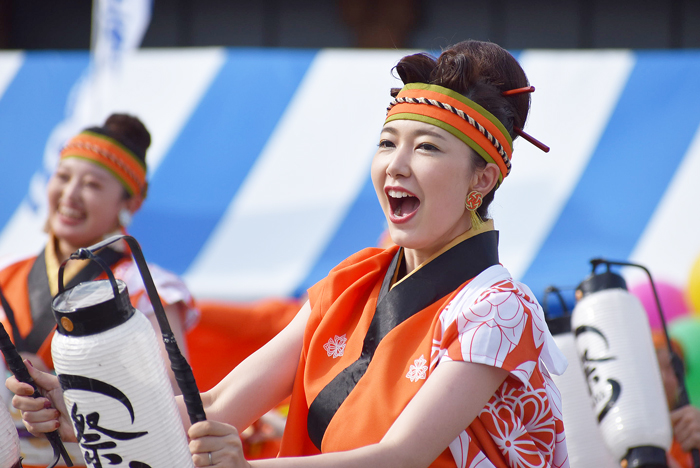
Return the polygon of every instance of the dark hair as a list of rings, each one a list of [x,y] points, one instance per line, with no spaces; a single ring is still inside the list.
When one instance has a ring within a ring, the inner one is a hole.
[[[530,104],[530,95],[526,93],[509,96],[501,96],[503,91],[529,86],[526,75],[516,59],[507,51],[494,43],[470,40],[458,43],[444,50],[437,59],[426,53],[420,53],[403,57],[394,68],[405,85],[417,82],[438,85],[452,90],[479,104],[491,113],[502,123],[513,139],[517,137],[514,128],[524,128]],[[488,219],[488,208],[493,199],[496,187],[489,194],[485,195],[481,207],[476,211],[484,219]],[[486,161],[478,155],[471,159],[477,168],[486,167]],[[392,89],[392,95],[397,96],[399,89]]]
[[[138,157],[145,163],[146,152],[151,143],[151,135],[142,122],[136,117],[125,114],[115,114],[109,116],[101,128],[111,137],[115,139],[132,151]]]
[[[110,115],[102,126],[98,127],[92,127],[85,130],[89,131],[99,133],[107,136],[117,141],[128,149],[146,165],[146,152],[151,143],[151,137],[149,132],[141,121],[136,117],[125,114],[115,114]]]

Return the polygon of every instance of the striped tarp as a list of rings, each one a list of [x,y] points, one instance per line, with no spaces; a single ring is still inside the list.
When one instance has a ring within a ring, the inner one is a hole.
[[[150,194],[130,231],[140,241],[147,259],[182,275],[199,298],[243,299],[300,294],[348,254],[375,243],[386,226],[369,179],[369,167],[389,99],[389,88],[399,86],[389,70],[406,51],[212,49],[142,50],[127,60],[116,93],[102,107],[139,115],[153,133],[153,144],[149,153]],[[588,259],[597,256],[643,263],[659,278],[685,288],[690,268],[700,253],[700,110],[700,51],[527,51],[515,52],[536,89],[526,131],[553,148],[547,155],[519,139],[515,145],[512,172],[497,195],[491,211],[501,235],[501,262],[539,296],[547,285],[574,286],[589,273]],[[38,250],[42,242],[44,183],[50,160],[44,156],[46,145],[74,96],[71,91],[88,68],[88,54],[81,52],[1,52],[0,65],[0,256],[15,256]]]

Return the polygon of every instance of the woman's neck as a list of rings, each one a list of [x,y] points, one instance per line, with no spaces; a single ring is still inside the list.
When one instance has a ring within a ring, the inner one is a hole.
[[[403,259],[405,266],[406,276],[426,263],[437,257],[457,244],[465,240],[484,232],[490,231],[494,229],[493,220],[488,219],[484,222],[479,229],[470,229],[455,238],[436,251],[432,249],[429,253],[423,250],[404,248]]]
[[[428,255],[422,254],[422,252],[417,250],[404,248],[403,262],[405,266],[405,270],[406,274],[410,274],[412,272],[420,265],[426,261],[430,256]]]
[[[55,249],[56,258],[59,264],[63,262],[68,259],[71,254],[76,251],[80,247],[73,246],[68,243],[64,241],[56,238],[54,243]]]

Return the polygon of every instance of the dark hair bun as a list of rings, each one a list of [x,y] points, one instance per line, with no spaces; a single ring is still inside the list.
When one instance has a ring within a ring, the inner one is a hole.
[[[145,162],[146,152],[151,143],[151,135],[142,122],[137,118],[133,116],[125,114],[112,114],[107,119],[102,127],[105,132],[128,148],[135,154]]]
[[[514,131],[514,127],[523,128],[526,121],[530,103],[530,94],[521,94],[504,97],[501,93],[507,90],[529,86],[526,75],[514,57],[504,49],[494,43],[477,41],[465,41],[454,45],[443,51],[437,59],[426,53],[413,54],[402,58],[395,68],[404,84],[419,82],[443,86],[463,95],[482,106],[499,119],[514,139],[517,135]],[[397,92],[392,90],[393,96]]]
[[[403,57],[395,67],[397,73],[404,84],[415,83],[431,83],[431,77],[437,65],[436,59],[432,56],[426,53],[419,53]],[[393,89],[392,94],[397,94],[401,89]]]

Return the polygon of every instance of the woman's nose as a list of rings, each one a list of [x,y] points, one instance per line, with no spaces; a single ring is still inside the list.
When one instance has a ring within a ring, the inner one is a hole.
[[[62,198],[67,199],[74,200],[79,198],[80,192],[80,184],[78,180],[74,178],[72,178],[63,186],[61,194]]]
[[[408,177],[410,174],[410,151],[408,151],[404,145],[400,145],[391,153],[389,164],[388,162],[386,173],[390,176],[395,178],[398,177]]]

